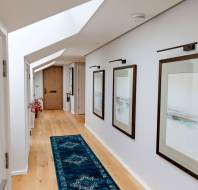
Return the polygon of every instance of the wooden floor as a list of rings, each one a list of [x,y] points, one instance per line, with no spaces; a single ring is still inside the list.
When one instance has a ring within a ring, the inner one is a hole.
[[[121,165],[101,144],[84,126],[84,116],[75,116],[71,114],[60,111],[44,111],[39,117],[36,121],[32,136],[32,146],[30,151],[29,164],[29,171],[27,175],[13,177],[13,190],[57,190],[57,183],[51,149],[49,137],[55,135],[66,135],[81,134],[84,138],[108,171],[119,186],[123,190],[144,190]]]

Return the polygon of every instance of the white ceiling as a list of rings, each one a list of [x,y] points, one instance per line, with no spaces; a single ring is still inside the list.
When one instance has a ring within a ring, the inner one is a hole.
[[[32,54],[27,56],[29,62],[32,62],[58,50],[63,48],[67,48],[66,49],[62,58],[61,59],[68,63],[75,59],[80,61],[84,60],[84,55],[117,37],[122,34],[136,27],[146,21],[152,18],[168,9],[173,6],[184,0],[149,0],[106,0],[103,4],[82,30],[81,32],[76,35],[59,42],[36,52]],[[147,19],[137,23],[132,19],[132,15],[136,13],[144,13]]]
[[[86,54],[117,37],[126,32],[136,27],[146,21],[152,18],[179,3],[184,0],[113,0],[105,0],[104,2],[98,10],[81,31],[77,34],[71,37],[66,39],[26,56],[29,63],[34,62],[55,52],[64,48],[66,49],[63,55],[60,59],[66,63],[69,63],[74,61],[79,62],[83,61]],[[19,4],[19,0],[4,0],[0,0],[0,2],[3,1],[3,5],[7,6],[0,6],[0,15],[5,21],[11,30],[18,28],[26,24],[30,24],[35,21],[48,16],[56,13],[83,2],[86,2],[86,0],[57,0],[59,1],[45,0],[39,1],[39,3],[34,0],[20,0],[20,1],[24,2]],[[140,22],[134,22],[132,15],[136,13],[143,13],[146,15],[146,19]]]
[[[0,19],[7,27],[9,32],[14,31],[20,28],[38,21],[53,15],[71,8],[80,4],[83,3],[87,2],[89,0],[57,0],[59,1],[53,0],[0,0]]]

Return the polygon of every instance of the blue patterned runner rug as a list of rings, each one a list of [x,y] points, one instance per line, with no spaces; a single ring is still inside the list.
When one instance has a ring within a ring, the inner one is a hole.
[[[74,135],[72,136],[59,136],[50,138],[52,147],[57,177],[59,190],[119,190],[119,188],[108,173],[101,163],[97,158],[83,138],[79,135]]]

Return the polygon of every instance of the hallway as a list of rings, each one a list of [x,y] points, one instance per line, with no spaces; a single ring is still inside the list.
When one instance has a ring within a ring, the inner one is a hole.
[[[144,189],[139,186],[126,170],[121,165],[104,147],[97,139],[84,127],[84,116],[75,116],[69,113],[66,113],[62,111],[45,111],[40,114],[38,119],[36,119],[35,124],[35,128],[33,129],[32,140],[32,144],[30,152],[29,161],[29,170],[27,175],[17,176],[13,177],[13,190],[57,190],[57,183],[52,155],[51,150],[50,139],[49,141],[50,136],[73,135],[77,134],[81,134],[92,149],[119,186],[123,190],[127,190],[131,189],[135,190],[139,190]]]
[[[144,190],[198,190],[198,50],[198,26],[197,22],[198,14],[198,0],[84,0],[56,1],[44,0],[39,2],[32,0],[0,0],[0,190]]]

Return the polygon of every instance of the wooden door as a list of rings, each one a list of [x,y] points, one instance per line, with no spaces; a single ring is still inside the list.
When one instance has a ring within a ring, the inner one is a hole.
[[[60,66],[55,66],[48,68],[43,71],[43,78],[44,96],[44,109],[49,110],[58,110],[63,109],[63,74],[62,67]]]

